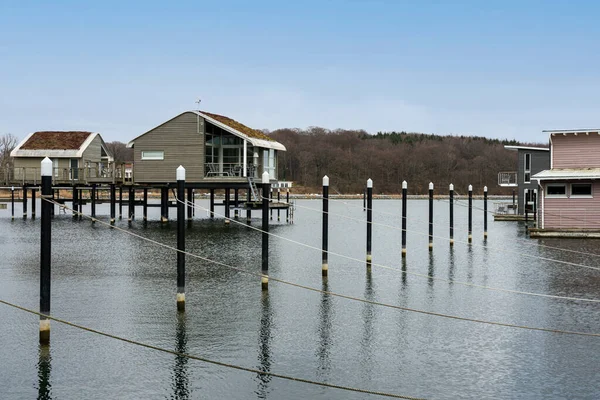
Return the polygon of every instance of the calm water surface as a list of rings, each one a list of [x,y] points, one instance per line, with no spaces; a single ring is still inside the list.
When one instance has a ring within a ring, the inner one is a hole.
[[[437,399],[480,398],[529,399],[600,399],[600,338],[530,331],[453,320],[381,307],[271,282],[268,294],[262,294],[258,278],[188,256],[186,314],[176,314],[176,253],[121,232],[58,213],[53,221],[52,312],[54,316],[130,339],[231,364],[314,380],[399,394]],[[319,289],[400,306],[498,322],[585,332],[600,332],[600,304],[534,297],[481,289],[403,273],[401,269],[434,277],[522,291],[596,299],[600,298],[600,271],[547,261],[553,259],[600,267],[599,242],[590,240],[527,240],[522,223],[489,221],[489,239],[483,243],[483,212],[475,210],[473,246],[466,245],[466,208],[455,207],[455,247],[448,246],[448,203],[435,201],[434,251],[427,250],[427,201],[410,200],[408,254],[404,264],[400,256],[401,230],[377,224],[373,229],[373,262],[395,268],[391,270],[373,266],[370,275],[365,268],[365,217],[361,201],[339,201],[330,203],[330,250],[362,260],[354,261],[330,255],[328,282],[321,280],[321,253],[278,238],[271,239],[270,275]],[[361,399],[377,397],[270,378],[142,348],[52,322],[50,349],[38,347],[38,317],[0,305],[0,399],[73,399],[77,398],[166,399]],[[39,220],[10,220],[10,210],[0,210],[0,298],[30,308],[39,309]],[[260,271],[260,233],[243,226],[208,220],[200,209],[186,235],[189,252],[250,271]],[[320,248],[321,230],[320,201],[300,200],[293,225],[273,220],[272,233]],[[176,221],[168,224],[118,221],[117,225],[148,238],[175,246]],[[400,227],[400,200],[375,200],[374,223]],[[97,213],[107,221],[108,205],[101,205]],[[156,221],[158,209],[152,207],[150,217]],[[537,244],[578,251],[567,252]],[[344,219],[335,213],[362,220]]]

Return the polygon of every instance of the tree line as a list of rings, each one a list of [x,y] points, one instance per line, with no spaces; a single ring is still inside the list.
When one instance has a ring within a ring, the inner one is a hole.
[[[287,147],[287,151],[278,153],[278,177],[283,180],[290,180],[305,190],[319,191],[324,174],[330,177],[330,191],[342,193],[362,193],[368,177],[374,181],[374,193],[392,194],[401,192],[402,181],[407,180],[410,194],[427,194],[429,182],[433,182],[438,191],[446,192],[450,183],[454,184],[456,193],[466,194],[468,185],[472,184],[476,193],[481,193],[486,185],[490,194],[510,194],[512,190],[497,186],[498,172],[517,170],[517,152],[504,149],[504,145],[520,145],[518,141],[494,139],[474,136],[447,136],[401,132],[380,132],[372,135],[363,130],[328,130],[317,126],[306,129],[278,129],[267,134]]]

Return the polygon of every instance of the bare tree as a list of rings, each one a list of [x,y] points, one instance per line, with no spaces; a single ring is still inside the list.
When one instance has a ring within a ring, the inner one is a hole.
[[[9,134],[0,135],[0,171],[3,171],[0,175],[0,179],[8,180],[8,175],[13,165],[13,161],[10,155],[11,151],[17,146],[18,140],[15,136],[9,133]]]
[[[125,143],[118,141],[114,141],[112,142],[108,142],[106,143],[108,150],[113,154],[115,164],[118,165],[125,163],[123,162],[128,162],[133,161],[133,148],[127,148]]]

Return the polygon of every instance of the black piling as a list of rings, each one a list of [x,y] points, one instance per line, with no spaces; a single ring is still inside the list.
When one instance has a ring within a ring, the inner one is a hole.
[[[177,177],[177,247],[178,250],[177,255],[177,307],[178,311],[185,311],[185,228],[185,168],[180,165],[177,169],[176,173]]]
[[[513,210],[515,209],[516,201],[516,193],[515,189],[513,189],[512,194],[512,198]]]
[[[91,189],[91,211],[92,223],[96,222],[95,221],[96,215],[96,185],[94,184],[92,184]]]
[[[329,179],[327,175],[325,175],[322,182],[323,188],[323,199],[322,226],[322,276],[326,277],[328,274],[328,212],[329,214],[328,199]]]
[[[14,216],[15,204],[14,199],[15,201],[15,189],[13,185],[11,188],[11,214],[12,220],[14,220]]]
[[[534,189],[533,194],[533,215],[534,227],[537,227],[538,223],[537,222],[537,190]]]
[[[148,188],[144,188],[143,191],[143,220],[146,221],[147,221],[148,200]]]
[[[268,281],[269,237],[268,233],[269,229],[268,213],[269,209],[269,197],[270,191],[269,174],[265,171],[262,176],[262,272],[261,285],[263,290],[268,290]]]
[[[122,219],[122,215],[123,197],[123,188],[121,184],[119,187],[119,219]]]
[[[246,211],[246,217],[247,223],[250,223],[251,221],[251,208],[248,204],[247,206]],[[248,188],[248,190],[246,190],[247,199],[247,203],[250,203],[251,201],[251,192]]]
[[[48,201],[52,196],[52,161],[47,157],[41,162],[42,186],[42,191],[41,240],[40,269],[40,313],[39,338],[40,344],[48,344],[50,339],[50,320],[46,317],[50,315],[51,283],[51,210],[52,204]]]
[[[525,217],[525,221],[526,229],[528,226],[528,221],[529,217],[528,212],[529,212],[528,201],[528,189],[525,189],[524,194],[524,205]]]
[[[78,218],[80,221],[83,217],[83,203],[84,205],[83,196],[83,190],[82,188],[79,192],[79,199],[78,214]]]
[[[278,206],[280,203],[280,188],[278,188],[277,191],[277,200]],[[277,208],[277,221],[280,221],[280,208]]]
[[[215,189],[210,189],[210,218],[213,219],[214,217],[215,196],[214,190]]]
[[[192,220],[193,218],[194,198],[193,188],[189,187],[187,190],[187,201],[188,199],[187,208],[187,218],[188,220]]]
[[[133,185],[129,186],[128,201],[128,221],[131,222],[134,220],[135,216],[135,191]]]
[[[116,211],[116,188],[114,183],[110,184],[110,223],[113,224],[115,223]]]
[[[373,181],[369,178],[367,181],[367,205],[366,203],[367,211],[367,223],[366,254],[367,268],[369,269],[371,268],[372,256],[371,250],[372,242],[372,191]]]
[[[72,193],[72,206],[73,212],[72,216],[74,220],[78,217],[79,203],[79,191],[78,191],[76,186],[73,186]]]
[[[273,200],[273,190],[271,187],[270,191],[269,196],[270,194],[270,202],[274,201]],[[270,218],[272,221],[273,217],[273,210],[271,207],[270,212]]]
[[[488,206],[488,190],[487,186],[484,186],[484,239],[486,239],[488,235],[487,233],[488,221],[488,212],[487,214]]]
[[[234,218],[237,220],[239,217],[238,213],[239,207],[239,195],[237,187],[235,190],[234,188]]]
[[[367,189],[365,186],[363,189],[363,211],[367,210],[366,209],[366,201],[367,193]]]
[[[454,185],[450,183],[449,188],[449,224],[450,222],[449,230],[450,242],[450,246],[454,246]]]
[[[35,219],[36,215],[36,194],[37,190],[34,188],[32,188],[31,191],[31,218],[34,219]]]
[[[287,188],[286,193],[286,206],[287,204],[286,211],[286,222],[289,222],[289,212],[290,208],[289,197],[289,188]]]
[[[225,192],[224,206],[225,208],[225,224],[230,224],[230,189],[226,187]]]
[[[165,187],[161,187],[161,222],[168,222],[168,216],[169,202],[168,195],[169,197],[168,187],[164,186]]]
[[[429,185],[429,232],[428,239],[429,237],[428,245],[429,251],[432,251],[433,247],[433,202],[434,186],[432,182],[430,182]]]
[[[23,210],[23,219],[26,219],[27,217],[27,187],[25,186],[23,186],[22,194],[23,194],[22,198]]]
[[[468,188],[468,243],[472,243],[472,194],[473,188],[472,190],[472,185],[469,185]]]
[[[54,190],[53,188],[52,193],[52,199],[55,200],[55,195],[57,199],[59,196],[60,191],[58,190]],[[55,213],[55,204],[53,204],[51,208],[51,216],[54,217]]]
[[[407,249],[406,250],[407,226],[407,182],[403,180],[402,185],[402,257],[406,257]]]

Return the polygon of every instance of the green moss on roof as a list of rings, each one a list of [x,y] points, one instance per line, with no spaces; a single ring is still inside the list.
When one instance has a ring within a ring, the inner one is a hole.
[[[85,141],[92,133],[84,131],[39,131],[41,132],[36,132],[19,148],[23,150],[78,150]]]
[[[258,130],[250,128],[228,117],[203,111],[199,112],[213,119],[250,137],[260,139],[271,141],[276,141]]]

